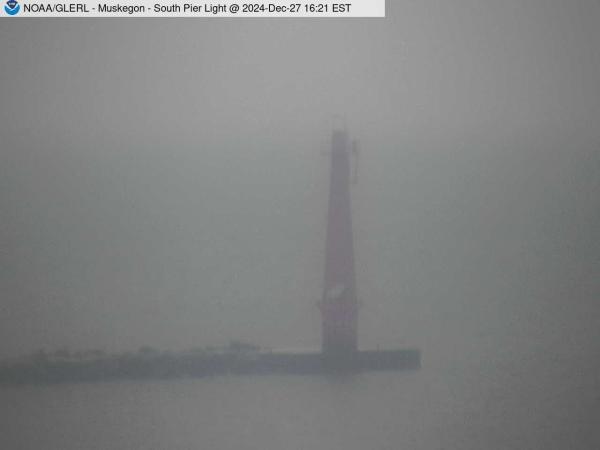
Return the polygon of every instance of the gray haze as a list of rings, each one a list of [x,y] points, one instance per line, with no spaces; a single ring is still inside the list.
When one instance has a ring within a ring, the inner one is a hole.
[[[363,304],[358,322],[361,347],[416,345],[423,350],[424,362],[498,355],[575,354],[588,361],[600,358],[600,214],[600,5],[598,1],[389,1],[387,19],[348,20],[0,20],[0,357],[9,357],[42,348],[134,350],[143,345],[176,350],[242,339],[273,347],[318,347],[320,319],[316,305],[322,285],[329,141],[333,114],[345,114],[351,135],[360,139],[359,180],[352,190],[359,295]]]

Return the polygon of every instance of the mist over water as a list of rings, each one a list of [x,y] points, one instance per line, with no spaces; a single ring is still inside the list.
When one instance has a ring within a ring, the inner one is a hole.
[[[3,442],[8,448],[89,449],[119,448],[176,449],[205,448],[244,448],[273,450],[283,448],[315,448],[361,450],[366,448],[457,449],[501,449],[546,448],[551,450],[595,448],[599,442],[596,421],[598,406],[591,393],[599,387],[591,372],[574,377],[550,364],[515,365],[507,371],[507,366],[493,366],[484,359],[477,367],[425,365],[421,371],[371,373],[346,377],[303,376],[225,377],[198,380],[70,385],[47,388],[26,388],[0,392],[3,403],[11,406],[12,412],[3,419]],[[532,369],[543,369],[536,380],[521,375]]]
[[[592,424],[600,414],[599,364],[600,358],[600,126],[600,5],[595,1],[457,1],[387,2],[387,18],[380,20],[0,20],[0,359],[59,348],[134,351],[143,346],[174,350],[224,344],[237,339],[272,348],[320,348],[320,314],[316,305],[322,292],[330,141],[334,114],[344,115],[350,135],[361,143],[352,201],[359,312],[359,344],[362,348],[417,346],[423,351],[423,369],[413,373],[364,374],[345,380],[294,377],[234,378],[166,383],[124,383],[1,390],[0,435],[8,448],[426,448],[598,448],[600,439]]]

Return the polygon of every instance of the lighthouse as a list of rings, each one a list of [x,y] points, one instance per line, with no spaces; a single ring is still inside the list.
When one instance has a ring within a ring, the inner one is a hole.
[[[325,263],[323,291],[320,306],[322,318],[322,354],[333,360],[344,359],[354,356],[357,351],[357,310],[358,304],[356,292],[354,250],[351,210],[350,185],[351,172],[350,145],[346,129],[335,129],[332,134],[330,158],[330,179],[325,250]]]

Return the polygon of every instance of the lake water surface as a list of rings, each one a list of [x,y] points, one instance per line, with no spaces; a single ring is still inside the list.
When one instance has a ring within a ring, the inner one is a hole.
[[[523,354],[510,358],[474,356],[457,361],[439,355],[430,361],[424,353],[422,369],[418,371],[369,373],[345,376],[238,376],[147,382],[118,382],[37,387],[1,388],[0,395],[2,448],[58,450],[103,449],[254,449],[258,450],[329,449],[357,450],[372,449],[600,449],[600,432],[596,430],[600,421],[599,384],[595,361],[580,354],[556,355],[534,353],[534,357]]]

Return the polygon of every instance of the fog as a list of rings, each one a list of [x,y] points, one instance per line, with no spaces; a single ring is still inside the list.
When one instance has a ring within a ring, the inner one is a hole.
[[[599,354],[600,231],[600,4],[595,1],[456,1],[388,2],[386,19],[326,20],[1,20],[0,31],[0,357],[10,357],[43,348],[134,350],[144,345],[173,350],[244,340],[268,347],[320,347],[320,315],[316,305],[322,291],[330,135],[336,113],[343,116],[352,137],[359,139],[358,182],[352,186],[358,293],[360,298],[359,337],[361,347],[415,345],[423,350],[424,363],[491,353],[578,353],[591,360]]]

